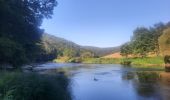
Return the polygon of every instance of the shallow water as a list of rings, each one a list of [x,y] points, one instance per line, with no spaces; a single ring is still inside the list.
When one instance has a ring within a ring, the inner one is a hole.
[[[54,63],[50,63],[50,66],[51,67],[43,65],[43,69],[47,69],[43,72],[48,73],[55,73],[59,71],[65,71],[68,76],[70,77],[71,81],[70,86],[73,97],[73,100],[170,100],[170,74],[158,69],[147,69],[143,68],[137,69],[126,66],[117,65],[111,64],[113,65],[95,64],[64,64],[60,64],[59,68],[58,65]]]

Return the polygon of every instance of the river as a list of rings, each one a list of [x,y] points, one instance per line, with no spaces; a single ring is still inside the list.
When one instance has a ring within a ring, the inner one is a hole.
[[[66,75],[70,78],[70,92],[71,90],[73,96],[73,100],[170,100],[170,73],[164,72],[163,70],[159,69],[137,68],[133,68],[129,66],[125,66],[114,64],[61,64],[51,63],[47,63],[42,65],[41,66],[34,69],[43,73],[54,74],[57,72],[61,72],[64,71]]]

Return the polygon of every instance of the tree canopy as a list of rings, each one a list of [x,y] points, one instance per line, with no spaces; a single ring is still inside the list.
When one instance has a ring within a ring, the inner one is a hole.
[[[163,33],[159,38],[159,45],[161,53],[163,56],[169,55],[170,57],[170,27],[168,28],[166,30],[165,29]]]
[[[139,57],[144,57],[148,56],[149,53],[153,53],[157,55],[158,57],[160,54],[160,50],[159,41],[158,41],[160,36],[163,34],[164,30],[168,28],[170,26],[170,22],[169,22],[165,24],[163,23],[158,23],[153,26],[148,28],[146,27],[138,27],[134,30],[133,35],[130,41],[131,42],[125,43],[126,44],[122,45],[121,50],[121,55],[124,56],[133,55]]]
[[[0,51],[1,56],[0,61],[1,64],[6,63],[13,64],[11,65],[17,66],[19,62],[20,63],[22,64],[28,62],[34,62],[37,58],[37,56],[40,50],[40,38],[43,32],[43,30],[39,28],[42,22],[43,18],[51,18],[53,11],[54,8],[57,4],[56,0],[0,0],[0,48],[1,46]]]

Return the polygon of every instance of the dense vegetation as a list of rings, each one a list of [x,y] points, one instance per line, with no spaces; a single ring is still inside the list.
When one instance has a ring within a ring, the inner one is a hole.
[[[145,27],[140,27],[136,28],[134,32],[133,31],[133,35],[130,42],[126,43],[123,46],[122,44],[121,51],[121,55],[126,56],[124,57],[128,57],[130,55],[134,57],[146,57],[150,55],[150,54],[154,54],[158,56],[162,55],[161,54],[160,51],[159,38],[163,33],[163,31],[169,27],[170,27],[170,22],[165,24],[164,23],[160,23],[156,24],[152,27],[147,28]]]
[[[39,28],[42,22],[43,18],[51,18],[51,17],[53,10],[57,3],[55,0],[0,0],[0,50],[0,65],[7,64],[9,64],[13,66],[13,67],[17,67],[23,64],[31,62],[36,62],[44,51],[41,47],[41,41],[40,39],[43,32],[43,30]]]
[[[168,55],[170,55],[170,28],[166,28],[168,29],[164,30],[163,34],[159,37],[159,45],[161,54],[165,56],[166,55],[170,56]]]
[[[19,68],[24,64],[51,60],[55,58],[57,53],[54,49],[49,52],[45,48],[41,38],[44,32],[40,27],[41,23],[44,18],[51,18],[54,8],[57,4],[56,0],[0,0],[0,68],[15,68],[13,69]],[[70,92],[68,90],[68,86],[69,80],[65,76],[61,75],[43,75],[30,73],[14,72],[9,72],[5,71],[5,72],[0,71],[0,100],[71,100]]]
[[[148,28],[144,27],[137,27],[134,31],[130,41],[124,44],[120,47],[120,54],[126,58],[88,58],[82,59],[80,60],[84,63],[89,63],[108,64],[123,64],[128,65],[133,64],[131,65],[154,66],[160,66],[164,65],[164,61],[169,63],[170,65],[170,26],[170,22],[169,22],[165,24],[163,23],[158,23],[153,26]],[[163,58],[164,57],[166,58]]]
[[[71,96],[68,91],[68,80],[65,76],[61,75],[41,75],[30,73],[20,73],[16,72],[10,73],[1,72],[0,75],[0,100],[71,100]]]

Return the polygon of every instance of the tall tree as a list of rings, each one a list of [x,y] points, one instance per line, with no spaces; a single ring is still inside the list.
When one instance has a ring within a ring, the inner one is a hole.
[[[121,46],[121,52],[120,52],[123,57],[124,55],[127,59],[129,57],[127,56],[133,53],[132,46],[133,45],[129,42],[124,44]]]
[[[164,56],[168,55],[169,57],[170,55],[170,27],[166,29],[165,29],[163,33],[159,38],[159,43],[161,54]]]
[[[39,46],[38,42],[40,42],[40,38],[42,33],[43,33],[43,30],[39,28],[42,22],[43,18],[51,18],[53,10],[57,3],[55,0],[0,0],[0,37],[3,38],[7,38],[6,40],[12,41],[16,43],[14,44],[18,44],[22,47],[26,57],[28,60],[29,61],[35,61],[39,51]],[[8,59],[4,59],[0,61],[0,63],[8,63],[12,63],[4,61]],[[8,48],[13,50],[13,46],[12,46]],[[2,52],[2,50],[0,53],[4,53],[6,51]],[[14,58],[9,58],[9,59],[13,59]]]
[[[153,39],[152,38],[151,39],[152,35],[149,30],[150,29],[148,29],[144,27],[141,27],[137,28],[134,32],[134,34],[132,38],[133,46],[133,50],[134,48],[133,52],[136,54],[138,54],[143,57],[146,56],[147,53],[152,51],[154,47],[152,43],[153,43]]]
[[[159,37],[163,34],[163,31],[166,27],[164,23],[160,22],[160,23],[155,24],[152,31],[154,35],[153,37],[154,41],[155,45],[154,43],[155,48],[156,49],[154,49],[157,55],[158,57],[160,53],[159,50],[160,52],[159,44],[159,40],[158,42]]]

